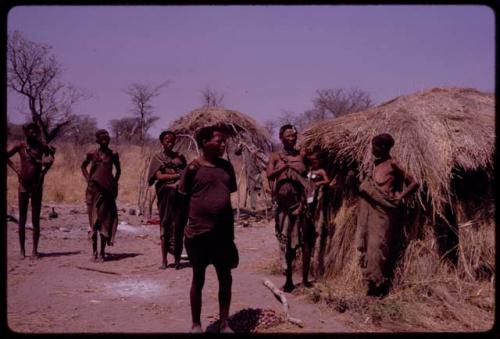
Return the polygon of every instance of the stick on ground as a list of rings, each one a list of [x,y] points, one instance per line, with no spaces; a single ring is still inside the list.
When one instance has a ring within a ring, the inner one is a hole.
[[[303,321],[297,318],[291,317],[289,313],[289,309],[287,300],[283,292],[284,291],[279,290],[270,280],[266,279],[263,282],[264,285],[273,292],[273,293],[279,300],[282,303],[284,311],[286,316],[286,320],[291,323],[300,327],[304,327]]]

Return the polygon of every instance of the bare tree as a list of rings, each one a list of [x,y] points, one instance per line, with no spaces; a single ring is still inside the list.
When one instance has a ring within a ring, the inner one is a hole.
[[[211,88],[208,87],[201,91],[202,97],[202,102],[204,107],[221,107],[223,106],[223,102],[224,94],[220,93],[215,90]]]
[[[61,137],[67,140],[73,141],[76,144],[84,144],[94,142],[95,138],[95,133],[97,130],[97,119],[88,115],[74,115],[72,121],[62,130]]]
[[[116,141],[125,141],[136,142],[140,140],[140,123],[138,117],[126,117],[119,119],[113,119],[109,121],[109,125],[112,133]]]
[[[357,88],[353,88],[349,90],[346,90],[342,88],[330,88],[316,91],[317,96],[313,99],[314,107],[317,115],[316,118],[320,120],[326,118],[326,115],[337,117],[369,108],[373,103],[369,94]]]
[[[8,46],[7,55],[8,59],[7,72],[7,87],[27,99],[29,111],[32,119],[41,129],[43,141],[50,143],[72,119],[72,109],[74,104],[86,97],[84,91],[76,88],[72,85],[61,81],[62,67],[50,50],[51,46],[26,40],[20,32],[16,31],[8,38]]]
[[[159,95],[160,89],[168,85],[169,81],[166,81],[157,86],[152,86],[143,84],[135,83],[129,86],[125,92],[129,95],[132,103],[132,112],[138,119],[139,127],[139,141],[143,144],[148,131],[159,118],[159,117],[153,115],[154,108],[151,103],[153,99]]]

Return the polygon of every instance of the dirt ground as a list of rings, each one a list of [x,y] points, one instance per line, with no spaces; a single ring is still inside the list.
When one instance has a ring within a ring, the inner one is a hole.
[[[160,271],[159,225],[148,224],[146,219],[128,214],[130,206],[119,203],[120,218],[115,245],[108,248],[107,262],[101,263],[90,262],[91,243],[87,240],[87,217],[84,204],[48,204],[43,206],[39,251],[42,257],[37,260],[31,259],[31,227],[29,215],[26,236],[26,259],[19,259],[17,224],[11,221],[7,222],[7,318],[9,329],[19,333],[179,333],[188,332],[190,328],[189,288],[191,281],[191,270],[187,261],[183,261],[183,266],[179,271],[171,267]],[[284,277],[270,269],[276,261],[278,250],[272,222],[264,220],[250,223],[246,227],[237,223],[235,230],[236,243],[240,253],[240,266],[233,271],[233,282],[230,325],[237,331],[271,332],[275,333],[324,332],[356,332],[339,321],[339,314],[320,305],[309,302],[299,288],[293,293],[287,293],[291,316],[302,319],[304,327],[277,320],[283,313],[282,305],[261,282],[267,278],[279,287],[284,283]],[[218,286],[214,268],[210,266],[207,271],[207,277],[203,293],[202,326],[210,331],[218,317],[217,290]],[[257,319],[260,309],[273,316],[274,322],[257,326]],[[237,324],[242,318],[253,319],[254,323],[237,328]],[[48,214],[53,206],[59,216],[55,219],[49,219]],[[17,216],[16,206],[9,206],[8,213]],[[169,263],[174,261],[169,254]],[[297,275],[295,282],[301,281]]]

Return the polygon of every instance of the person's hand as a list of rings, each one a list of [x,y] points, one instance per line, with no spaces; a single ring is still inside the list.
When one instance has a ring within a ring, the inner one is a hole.
[[[336,179],[334,179],[336,178],[332,179],[328,185],[330,186],[328,187],[334,187],[337,183]]]

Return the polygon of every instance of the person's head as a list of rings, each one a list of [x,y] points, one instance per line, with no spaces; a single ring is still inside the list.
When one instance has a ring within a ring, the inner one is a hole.
[[[99,129],[101,130],[96,131],[95,135],[96,137],[96,143],[97,143],[102,147],[107,147],[109,144],[110,140],[110,136],[107,130],[103,129]]]
[[[162,131],[159,137],[160,142],[162,145],[165,151],[171,151],[173,148],[175,144],[176,140],[176,135],[174,132],[170,131]]]
[[[297,141],[297,130],[294,125],[289,124],[288,124],[281,126],[281,127],[279,131],[279,137],[283,145],[287,148],[291,148],[295,146]]]
[[[199,148],[203,150],[204,154],[221,157],[224,153],[226,145],[226,141],[227,137],[223,129],[218,126],[208,126],[200,128],[196,131],[195,135],[195,139]]]
[[[391,149],[393,146],[395,141],[391,135],[386,133],[385,133],[375,136],[372,140],[372,153],[375,157],[380,158],[388,157]]]
[[[39,127],[36,123],[32,122],[30,122],[23,125],[23,131],[27,139],[34,140],[36,140],[39,136],[40,132],[40,128]]]
[[[325,157],[325,153],[319,148],[314,148],[307,156],[307,161],[309,165],[313,170],[317,170],[323,167],[323,165]]]

